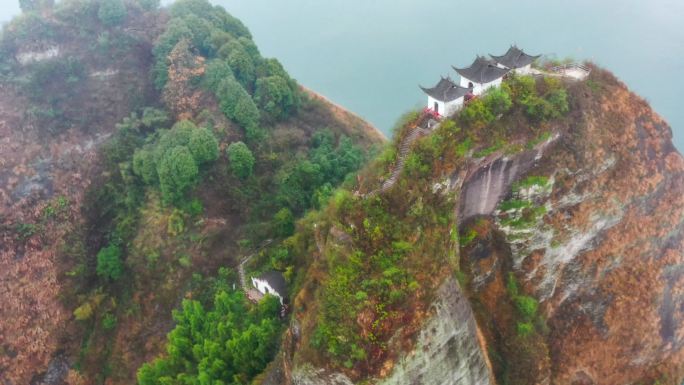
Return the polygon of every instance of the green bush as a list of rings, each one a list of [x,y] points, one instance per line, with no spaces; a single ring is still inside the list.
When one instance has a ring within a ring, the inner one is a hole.
[[[524,319],[529,320],[533,319],[537,312],[538,308],[538,302],[533,297],[519,295],[514,298],[514,300],[516,307],[523,318]]]
[[[475,99],[468,104],[462,111],[460,115],[461,119],[467,124],[476,129],[481,129],[483,128],[494,120],[495,116],[485,103],[483,99]]]
[[[517,322],[516,327],[517,334],[522,337],[526,337],[530,335],[534,332],[534,325],[530,322]]]
[[[123,0],[103,0],[100,4],[98,12],[98,17],[102,23],[108,26],[112,26],[120,24],[126,17],[127,13],[126,6]]]
[[[485,105],[490,112],[495,116],[497,116],[506,112],[512,107],[512,101],[511,97],[506,88],[500,87],[498,88],[494,88],[489,90],[483,99]]]
[[[121,260],[121,249],[117,245],[112,243],[100,250],[97,255],[97,262],[96,271],[98,276],[106,279],[117,280],[123,273],[124,266]]]
[[[245,179],[252,175],[255,159],[249,148],[242,142],[234,142],[229,145],[227,149],[227,153],[230,163],[230,168],[235,176],[241,179]]]
[[[101,323],[104,330],[111,330],[115,328],[117,323],[117,319],[116,316],[110,313],[108,313],[103,316]]]

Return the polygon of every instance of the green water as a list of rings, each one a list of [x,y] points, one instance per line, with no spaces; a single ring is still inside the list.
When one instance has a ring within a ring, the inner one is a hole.
[[[653,106],[672,126],[677,147],[684,150],[684,107],[680,101],[684,88],[684,0],[581,0],[569,1],[547,0],[479,0],[467,1],[427,0],[419,1],[395,0],[214,0],[240,19],[250,28],[263,54],[279,58],[290,73],[303,84],[325,95],[362,116],[387,133],[402,112],[425,102],[418,84],[432,86],[442,74],[458,78],[449,65],[464,66],[470,63],[476,54],[501,54],[514,42],[530,52],[592,60],[612,71]]]

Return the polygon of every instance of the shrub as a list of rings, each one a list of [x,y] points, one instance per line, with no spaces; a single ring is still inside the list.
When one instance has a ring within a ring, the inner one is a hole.
[[[231,169],[235,176],[241,179],[245,179],[251,175],[252,173],[255,160],[253,155],[249,148],[242,142],[234,142],[229,145],[227,151]]]
[[[524,319],[529,320],[533,319],[537,312],[538,308],[538,302],[533,297],[519,295],[514,298],[514,300],[516,307],[521,315]]]
[[[102,23],[108,26],[113,26],[121,23],[125,18],[127,14],[126,6],[122,0],[105,0],[101,2],[98,12],[98,17]]]
[[[186,146],[176,146],[167,151],[163,156],[157,168],[163,201],[166,203],[178,203],[188,189],[196,183],[198,175],[198,167],[191,153]]]
[[[470,102],[463,110],[460,115],[461,119],[467,124],[476,129],[481,129],[494,120],[495,116],[482,99],[477,99]]]
[[[485,106],[489,109],[494,116],[497,116],[506,112],[512,107],[512,100],[510,95],[505,88],[494,88],[489,90],[487,94],[484,98],[484,102]]]
[[[104,330],[111,330],[115,328],[117,323],[117,317],[110,313],[108,313],[103,316],[101,323]]]
[[[123,273],[123,264],[120,258],[121,256],[121,249],[115,244],[111,243],[106,247],[102,248],[97,255],[97,262],[96,271],[99,276],[106,279],[117,280]]]
[[[93,312],[92,305],[88,302],[87,302],[74,310],[73,314],[76,320],[81,321],[83,321],[89,319],[93,316]]]
[[[534,331],[534,325],[530,322],[517,322],[516,327],[517,332],[519,336],[524,337],[531,335]]]

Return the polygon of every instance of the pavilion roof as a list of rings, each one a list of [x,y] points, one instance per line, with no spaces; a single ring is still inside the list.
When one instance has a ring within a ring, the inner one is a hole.
[[[533,56],[526,53],[513,44],[504,55],[500,56],[490,55],[496,62],[505,66],[511,69],[521,68],[530,64],[536,59],[540,57],[540,55]]]
[[[442,77],[438,83],[434,87],[430,88],[420,87],[425,93],[437,100],[444,102],[449,102],[457,99],[466,95],[470,90],[455,84],[451,79]]]
[[[509,70],[498,67],[494,61],[481,56],[478,56],[470,66],[465,68],[459,68],[453,67],[456,72],[463,77],[473,82],[482,84],[491,82],[504,76]]]

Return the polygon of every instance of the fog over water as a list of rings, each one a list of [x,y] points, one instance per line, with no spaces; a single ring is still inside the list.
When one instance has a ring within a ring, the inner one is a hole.
[[[612,71],[653,106],[671,124],[678,149],[684,150],[684,110],[681,99],[684,92],[684,29],[681,24],[684,19],[684,0],[576,0],[571,2],[556,0],[490,0],[486,1],[422,0],[212,0],[242,20],[251,29],[255,40],[264,55],[278,58],[290,73],[304,85],[321,93],[365,118],[387,133],[400,114],[425,102],[418,85],[431,86],[444,74],[457,78],[450,65],[467,66],[477,54],[503,54],[512,42],[532,53],[592,60]],[[0,0],[0,20],[5,21],[18,12],[17,0]]]

